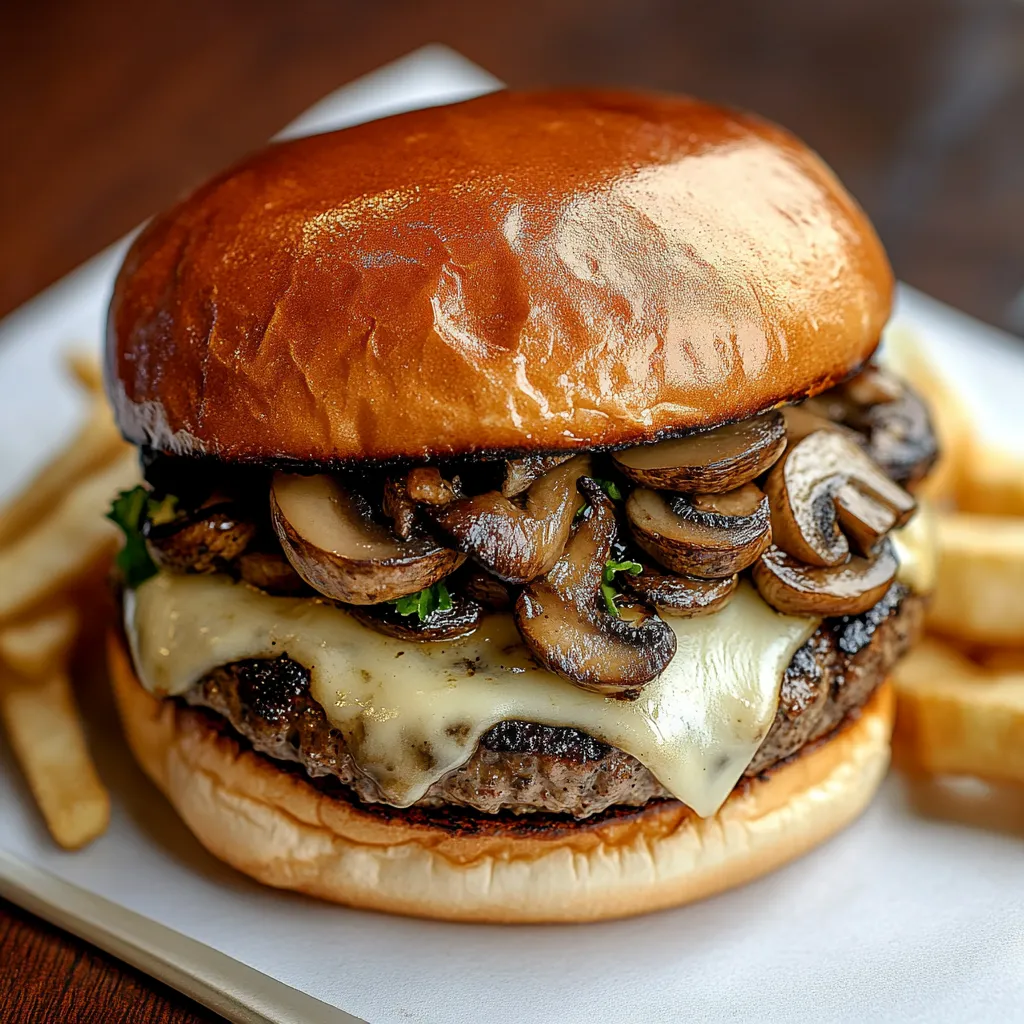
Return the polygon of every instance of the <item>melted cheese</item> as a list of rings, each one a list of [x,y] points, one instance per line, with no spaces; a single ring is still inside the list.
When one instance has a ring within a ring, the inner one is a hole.
[[[456,641],[420,644],[387,637],[363,626],[344,611],[315,599],[271,597],[224,577],[161,574],[146,582],[126,601],[126,625],[142,683],[159,695],[181,694],[213,668],[238,660],[287,654],[311,670],[311,693],[343,736],[357,765],[378,784],[385,801],[406,807],[424,795],[432,784],[470,759],[484,733],[500,721],[513,719],[577,728],[636,757],[674,795],[703,817],[715,813],[736,784],[773,722],[783,673],[795,652],[816,628],[819,620],[780,615],[767,605],[749,583],[742,583],[729,605],[713,615],[690,619],[668,618],[678,640],[678,651],[664,673],[645,687],[637,701],[616,700],[583,690],[539,667],[526,650],[509,615],[491,615],[471,637]]]
[[[897,579],[916,593],[926,595],[934,589],[937,570],[936,518],[934,510],[926,503],[920,501],[918,510],[902,529],[892,531],[890,535],[899,564]]]

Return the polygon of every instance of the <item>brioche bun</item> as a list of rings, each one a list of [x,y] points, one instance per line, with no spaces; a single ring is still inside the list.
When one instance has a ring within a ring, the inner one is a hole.
[[[888,764],[894,704],[889,684],[883,685],[860,712],[829,737],[763,776],[741,784],[714,818],[702,820],[677,802],[661,802],[621,816],[542,827],[525,820],[489,826],[477,832],[383,807],[362,807],[317,789],[301,775],[243,747],[204,713],[150,695],[137,680],[121,637],[110,635],[109,658],[114,691],[130,746],[144,771],[163,792],[198,839],[211,853],[262,883],[357,907],[430,918],[485,922],[568,922],[622,917],[686,903],[758,878],[819,844],[860,814],[878,787]]]
[[[272,145],[212,181],[148,226],[131,248],[117,281],[108,324],[107,382],[120,427],[130,441],[166,452],[241,461],[292,461],[330,467],[350,460],[563,450],[632,444],[740,419],[822,391],[856,370],[873,353],[890,310],[894,278],[870,222],[821,160],[791,134],[758,118],[682,97],[578,91],[529,94],[501,92],[458,104],[407,113],[337,132]]]

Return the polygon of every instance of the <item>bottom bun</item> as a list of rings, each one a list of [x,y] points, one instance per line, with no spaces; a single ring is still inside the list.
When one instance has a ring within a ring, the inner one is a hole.
[[[205,713],[152,697],[138,682],[122,640],[112,636],[108,649],[113,685],[127,737],[136,759],[203,845],[216,856],[263,883],[358,907],[430,918],[488,922],[586,921],[627,916],[682,904],[745,883],[801,855],[849,823],[864,809],[879,785],[888,764],[894,702],[890,686],[881,687],[862,711],[829,737],[759,778],[743,781],[713,818],[701,819],[679,803],[669,801],[626,812],[571,823],[561,819],[506,818],[473,827],[471,816],[358,805],[317,788],[302,775],[244,747]]]

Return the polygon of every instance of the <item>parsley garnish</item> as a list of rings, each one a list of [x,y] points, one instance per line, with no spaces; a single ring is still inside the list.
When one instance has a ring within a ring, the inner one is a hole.
[[[425,621],[434,611],[447,611],[453,607],[451,598],[446,586],[443,582],[439,582],[414,594],[404,596],[388,602],[403,616],[417,615],[421,622]]]
[[[616,603],[618,592],[615,586],[615,575],[620,572],[625,572],[631,575],[639,575],[642,571],[642,565],[634,561],[620,561],[606,560],[602,578],[601,590],[608,612],[615,617],[619,617],[619,612]]]
[[[622,500],[623,496],[622,491],[615,480],[595,477],[594,480],[611,500],[616,501]]]
[[[142,532],[142,525],[150,504],[159,505],[164,503],[152,502],[149,491],[141,485],[130,490],[121,492],[113,502],[107,518],[114,522],[124,533],[125,543],[116,556],[116,564],[129,588],[134,588],[156,574],[158,570],[149,553]]]
[[[614,501],[618,501],[623,499],[623,494],[620,487],[614,480],[594,477],[593,481],[599,485],[608,498]],[[576,511],[573,522],[575,524],[579,522],[583,517],[588,507],[585,501]]]

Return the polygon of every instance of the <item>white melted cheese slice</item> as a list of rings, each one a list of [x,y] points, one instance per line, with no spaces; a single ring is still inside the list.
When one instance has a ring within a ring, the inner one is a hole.
[[[935,510],[927,503],[919,500],[918,510],[904,527],[891,532],[890,536],[899,565],[896,579],[917,594],[926,595],[934,589],[937,571],[937,527]]]
[[[490,615],[472,636],[455,642],[417,643],[384,636],[360,624],[345,611],[315,599],[272,597],[224,577],[158,574],[126,599],[126,625],[142,684],[158,695],[179,695],[218,665],[285,653],[311,670],[311,693],[343,736],[355,762],[378,784],[385,801],[404,807],[423,797],[432,784],[471,758],[482,736],[501,720],[519,720],[579,729],[636,757],[673,795],[704,817],[716,812],[739,779],[774,721],[782,676],[793,655],[815,629],[819,620],[780,615],[764,602],[749,583],[742,583],[731,601],[716,614],[691,619],[667,618],[678,639],[677,653],[663,674],[645,687],[637,701],[614,700],[582,689],[539,667],[521,641],[510,615]]]

